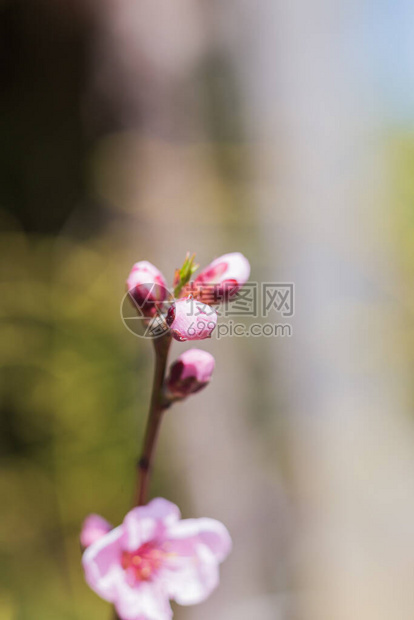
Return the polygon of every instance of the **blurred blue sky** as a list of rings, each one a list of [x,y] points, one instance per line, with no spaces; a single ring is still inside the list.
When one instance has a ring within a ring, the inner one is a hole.
[[[410,0],[371,0],[364,5],[360,5],[364,39],[368,59],[367,68],[379,88],[384,107],[383,112],[390,123],[400,125],[414,125],[414,3]]]

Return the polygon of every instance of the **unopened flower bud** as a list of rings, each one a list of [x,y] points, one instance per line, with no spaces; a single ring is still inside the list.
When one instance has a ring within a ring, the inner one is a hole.
[[[169,308],[166,320],[167,324],[171,329],[171,332],[174,338],[179,341],[194,340],[200,340],[210,337],[213,330],[217,323],[217,314],[213,308],[190,297],[178,300]]]
[[[200,390],[208,384],[211,378],[215,363],[214,357],[209,353],[203,350],[197,349],[190,349],[183,353],[171,364],[168,377],[166,381],[166,389],[167,395],[171,400],[178,399],[182,399]]]
[[[96,514],[90,514],[84,521],[82,527],[80,537],[80,542],[82,547],[86,548],[106,534],[113,529],[112,525],[108,522],[102,517]]]
[[[141,311],[144,316],[151,317],[157,314],[157,310],[161,307],[163,302],[167,299],[168,295],[167,285],[163,275],[154,265],[147,261],[140,261],[134,265],[129,275],[126,283],[129,294],[135,306]]]
[[[250,274],[250,264],[243,254],[236,252],[223,255],[216,259],[200,272],[193,284],[194,295],[199,299],[207,303],[215,303],[231,299],[236,296],[241,287],[247,282]]]

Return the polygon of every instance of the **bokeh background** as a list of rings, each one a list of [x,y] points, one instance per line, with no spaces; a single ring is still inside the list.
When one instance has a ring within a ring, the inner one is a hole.
[[[209,388],[168,413],[162,433],[151,491],[179,504],[185,517],[211,516],[224,522],[231,532],[235,549],[221,569],[221,586],[206,603],[193,608],[173,607],[178,620],[389,620],[414,618],[414,292],[414,11],[410,1],[280,0],[1,0],[0,204],[1,248],[0,620],[96,620],[110,617],[110,608],[85,586],[80,565],[79,528],[85,515],[96,511],[117,525],[131,504],[136,460],[150,394],[152,353],[150,343],[131,335],[122,324],[119,310],[128,269],[138,260],[151,260],[171,279],[189,249],[202,265],[225,252],[241,251],[251,260],[253,282],[295,282],[296,304],[292,338],[225,338],[200,344],[217,357],[215,377]],[[175,342],[173,356],[183,349]]]

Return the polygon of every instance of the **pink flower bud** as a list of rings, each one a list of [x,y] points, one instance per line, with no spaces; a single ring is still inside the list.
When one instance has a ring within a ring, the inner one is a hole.
[[[135,306],[141,311],[144,316],[153,317],[157,312],[157,310],[168,297],[167,285],[163,275],[154,265],[147,261],[140,261],[134,265],[129,275],[126,283],[128,292]]]
[[[82,527],[80,537],[81,547],[86,548],[106,534],[113,529],[112,525],[108,522],[102,517],[96,514],[90,514],[84,521]]]
[[[216,303],[222,301],[226,301],[236,296],[239,290],[248,280],[250,273],[250,265],[248,260],[239,252],[224,255],[216,259],[201,272],[194,281],[194,293],[196,297],[208,303]]]
[[[169,308],[166,320],[167,324],[171,329],[172,334],[175,339],[179,341],[194,340],[200,340],[210,337],[213,330],[217,323],[217,314],[213,308],[190,297],[178,300]]]
[[[215,363],[214,357],[208,352],[198,349],[190,349],[181,354],[171,365],[166,384],[169,395],[174,399],[180,399],[197,392],[207,385],[211,378]]]

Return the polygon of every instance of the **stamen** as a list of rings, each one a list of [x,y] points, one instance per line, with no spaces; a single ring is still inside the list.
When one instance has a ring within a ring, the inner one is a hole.
[[[131,552],[125,551],[122,553],[121,564],[123,568],[128,574],[132,582],[147,581],[151,580],[158,571],[167,555],[161,550],[154,545],[156,544],[151,542],[149,543],[145,543],[135,551]]]

